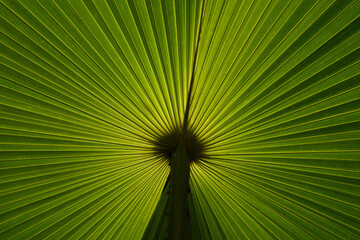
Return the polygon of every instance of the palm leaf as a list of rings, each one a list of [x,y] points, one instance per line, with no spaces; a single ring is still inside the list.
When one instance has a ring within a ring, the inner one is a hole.
[[[14,1],[1,1],[0,161],[0,239],[164,239],[174,223],[168,217],[169,206],[168,181],[170,170],[168,155],[162,154],[170,145],[176,148],[179,130],[185,125],[192,135],[187,141],[188,156],[197,158],[191,162],[188,202],[189,216],[185,236],[190,239],[357,239],[360,235],[360,164],[360,91],[359,62],[360,2],[355,0],[293,1],[186,1],[44,0]]]

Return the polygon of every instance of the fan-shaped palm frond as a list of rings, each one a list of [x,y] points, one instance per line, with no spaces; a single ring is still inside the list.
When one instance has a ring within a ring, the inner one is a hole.
[[[360,0],[285,1],[263,0],[253,1],[199,0],[193,1],[133,0],[3,0],[1,4],[0,152],[0,239],[162,239],[166,238],[209,239],[358,239],[360,235],[360,70]]]

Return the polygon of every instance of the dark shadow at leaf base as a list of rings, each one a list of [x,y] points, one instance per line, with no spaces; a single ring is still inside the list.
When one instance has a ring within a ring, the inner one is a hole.
[[[165,159],[171,164],[170,160],[172,155],[179,143],[181,136],[181,129],[176,129],[172,131],[161,136],[153,142],[153,150],[154,154],[160,157]],[[186,133],[186,149],[188,157],[191,163],[200,161],[200,159],[206,157],[204,152],[205,146],[204,142],[199,139],[193,131],[189,130]]]

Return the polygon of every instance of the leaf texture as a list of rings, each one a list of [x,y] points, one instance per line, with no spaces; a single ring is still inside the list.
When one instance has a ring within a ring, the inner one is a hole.
[[[355,0],[291,1],[280,0],[236,1],[188,1],[44,0],[15,1],[5,0],[1,3],[0,152],[0,239],[164,239],[167,234],[167,197],[164,191],[170,168],[165,158],[154,153],[154,142],[160,137],[182,127],[187,98],[190,93],[189,127],[205,146],[201,160],[191,163],[189,204],[190,218],[187,229],[187,239],[357,239],[360,235],[360,72],[360,2]]]

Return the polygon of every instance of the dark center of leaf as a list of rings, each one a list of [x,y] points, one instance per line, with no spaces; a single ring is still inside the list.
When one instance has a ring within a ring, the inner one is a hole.
[[[172,131],[163,135],[156,139],[153,143],[153,150],[156,155],[166,159],[170,165],[170,161],[172,154],[175,150],[179,143],[181,136],[181,129],[176,129]],[[200,140],[198,136],[192,131],[188,130],[186,133],[186,147],[187,155],[190,161],[190,163],[199,161],[200,159],[204,157],[204,148],[205,150],[204,142]]]

